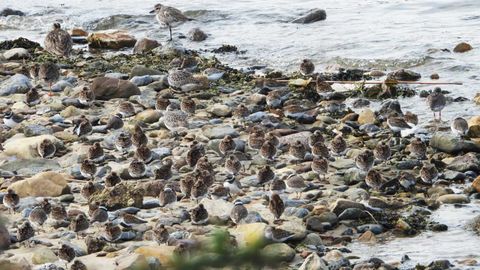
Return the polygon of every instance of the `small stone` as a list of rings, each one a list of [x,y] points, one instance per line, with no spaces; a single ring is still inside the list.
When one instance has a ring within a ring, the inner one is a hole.
[[[435,73],[434,73],[430,75],[430,77],[432,80],[436,80],[440,79],[440,78],[439,74]]]
[[[125,31],[117,30],[109,30],[107,31],[103,31],[92,33],[88,36],[87,40],[90,47],[94,48],[107,49],[112,49],[116,50],[127,47],[134,47],[136,43],[136,39],[131,35]]]
[[[308,230],[311,230],[317,232],[322,233],[326,231],[326,229],[323,222],[320,218],[316,216],[312,216],[312,217],[307,218],[306,222],[306,226]]]
[[[441,196],[436,200],[444,204],[460,204],[469,203],[470,201],[470,199],[466,196],[462,194],[446,194]]]
[[[91,84],[91,88],[95,95],[95,99],[106,100],[117,98],[127,98],[133,95],[140,95],[141,93],[137,86],[128,81],[111,78],[103,77],[96,77]]]
[[[367,108],[361,111],[358,117],[358,122],[360,125],[367,124],[372,124],[375,122],[376,118],[375,113],[371,110]]]
[[[198,28],[194,28],[190,30],[187,35],[190,40],[193,41],[198,42],[203,41],[207,38],[207,34],[205,32]]]
[[[128,270],[145,269],[149,269],[149,265],[147,260],[145,256],[140,254],[135,254],[131,255],[125,255],[125,256],[118,259],[117,258],[115,270]]]
[[[379,234],[383,232],[384,230],[382,225],[378,224],[363,224],[365,225],[358,226],[357,229],[358,232],[361,233],[368,231],[369,231],[375,234]]]
[[[267,255],[269,255],[276,258],[277,260],[282,261],[288,262],[292,261],[295,256],[295,250],[288,245],[284,243],[274,243],[276,244],[271,244],[266,246],[263,250],[263,252]]]
[[[229,126],[204,126],[202,129],[203,135],[210,139],[222,139],[227,135],[229,135],[235,138],[239,136],[239,134],[233,127]]]
[[[155,75],[160,75],[163,73],[159,71],[154,69],[148,68],[144,66],[140,65],[135,65],[130,72],[130,78],[132,78],[136,76]]]
[[[214,105],[208,108],[207,111],[208,112],[213,115],[219,117],[225,117],[230,116],[232,112],[232,108],[226,105],[222,104],[214,104]]]
[[[416,81],[420,79],[421,77],[421,75],[420,74],[410,70],[400,69],[390,73],[388,75],[397,80],[408,81]]]
[[[321,246],[323,245],[323,242],[319,234],[315,233],[309,233],[305,238],[302,243],[304,245]]]
[[[3,53],[3,57],[7,60],[14,60],[29,59],[30,57],[29,51],[23,48],[14,48],[9,50],[8,50]]]
[[[457,44],[453,50],[454,52],[459,53],[463,53],[472,50],[473,48],[470,44],[465,42],[460,42],[462,43]]]
[[[313,9],[306,14],[292,21],[292,23],[307,24],[323,20],[325,20],[327,16],[326,13],[326,11],[322,9],[314,8],[316,9]]]
[[[160,118],[160,112],[157,111],[152,109],[148,109],[138,113],[135,117],[135,118],[137,121],[141,121],[147,123],[153,123],[157,122]]]
[[[377,238],[376,238],[374,233],[370,231],[365,231],[358,239],[358,241],[366,243],[375,243],[377,242]]]
[[[40,135],[53,134],[53,132],[52,128],[47,126],[34,124],[32,124],[24,127],[24,135],[27,137],[39,136]]]
[[[143,54],[148,52],[162,45],[158,42],[158,41],[146,38],[142,38],[136,42],[133,51],[133,53],[138,54]]]
[[[316,253],[313,253],[308,256],[300,267],[299,270],[327,270],[329,269],[327,265]]]
[[[479,193],[480,193],[480,176],[476,178],[475,179],[472,183],[472,187]]]
[[[48,248],[38,248],[33,251],[32,257],[31,259],[32,263],[37,265],[39,264],[52,263],[59,259],[56,256],[53,252],[53,251]]]

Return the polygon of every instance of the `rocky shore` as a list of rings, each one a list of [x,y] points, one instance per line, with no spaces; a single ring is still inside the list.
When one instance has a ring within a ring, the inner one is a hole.
[[[147,39],[133,42],[127,34],[117,33],[89,35],[85,42],[114,50],[135,45],[134,52],[77,50],[71,58],[56,58],[43,51],[40,45],[25,39],[0,42],[0,108],[2,116],[10,111],[24,118],[17,126],[9,127],[5,119],[0,126],[0,178],[3,198],[12,190],[21,198],[14,211],[9,211],[3,199],[0,234],[0,269],[77,269],[82,263],[88,269],[193,269],[197,266],[234,268],[240,264],[285,269],[400,269],[409,257],[391,261],[351,256],[350,244],[355,241],[373,245],[399,237],[412,237],[426,231],[442,232],[450,228],[429,218],[443,204],[454,204],[459,207],[476,199],[480,190],[479,166],[480,136],[480,117],[470,118],[468,138],[460,138],[450,134],[450,121],[430,122],[425,126],[415,126],[409,136],[401,137],[389,130],[386,119],[392,114],[407,116],[396,99],[419,94],[414,89],[392,84],[367,87],[360,83],[350,90],[323,82],[327,80],[361,81],[384,76],[381,71],[349,69],[318,73],[317,80],[297,73],[289,74],[256,67],[240,71],[172,42],[163,44]],[[377,189],[365,183],[366,172],[358,168],[358,155],[369,149],[373,151],[382,142],[390,147],[391,155],[385,161],[375,160],[374,168],[382,178]],[[318,158],[309,142],[319,132],[331,153],[333,139],[339,136],[347,143],[345,153],[324,157],[328,165],[325,177],[312,169],[312,163]],[[181,104],[194,100],[193,110],[189,111],[186,126],[178,130],[170,130],[171,123],[161,102]],[[61,78],[50,87],[28,75],[32,63],[54,62],[60,68]],[[143,162],[137,146],[119,151],[119,134],[136,134],[139,127],[146,136],[151,158]],[[262,146],[267,135],[278,140],[273,158],[265,158],[264,150],[253,146],[252,139],[259,132]],[[466,253],[464,262],[434,261],[417,269],[447,269],[453,266],[479,266]],[[182,184],[191,178],[209,188],[203,195],[186,194]],[[171,87],[173,72],[180,67],[193,74],[189,83]],[[431,184],[422,182],[421,171],[427,162],[438,170],[438,179]],[[409,70],[388,71],[389,78],[400,80],[419,80],[421,75]],[[279,194],[284,207],[278,221],[271,206],[274,193]],[[416,136],[427,146],[424,156],[417,156],[410,146]],[[33,88],[39,89],[40,103],[33,105],[25,103],[25,95]],[[55,145],[53,157],[41,157],[40,145],[47,140]],[[276,179],[262,183],[258,173],[267,166],[273,170]],[[74,129],[84,122],[82,115],[91,125],[91,131],[79,136]],[[94,211],[106,207],[107,220],[93,223]],[[118,113],[122,114],[123,127],[110,129],[110,120]],[[208,213],[207,220],[195,225],[200,203]],[[232,213],[238,205],[243,205],[249,213],[238,220]],[[98,161],[92,158],[92,148],[98,143],[105,153]],[[137,178],[131,165],[140,159],[146,168]],[[286,181],[287,188],[272,191],[272,181]],[[82,91],[93,91],[94,101],[83,103]],[[199,154],[209,175],[202,174],[194,154]],[[95,169],[88,177],[85,160],[91,160]],[[382,100],[382,105],[377,110],[370,106],[370,100]],[[224,152],[224,144],[233,138],[234,148]],[[31,224],[34,235],[24,235],[25,224]],[[45,211],[46,219],[40,222],[33,213]],[[222,46],[217,52],[231,53],[233,46]],[[117,237],[110,237],[112,227],[122,230]],[[293,176],[301,183],[299,188],[292,188]],[[472,228],[478,231],[478,220],[472,216]],[[65,212],[60,218],[54,215],[54,208]],[[120,183],[110,183],[113,175],[118,175]],[[267,233],[272,227],[279,235],[273,237]],[[238,161],[239,167],[229,164],[230,157]],[[86,228],[79,228],[82,219],[87,218]],[[174,201],[165,199],[173,189]],[[300,155],[291,148],[298,143]],[[125,106],[134,108],[128,116]],[[197,32],[192,37],[203,36]]]

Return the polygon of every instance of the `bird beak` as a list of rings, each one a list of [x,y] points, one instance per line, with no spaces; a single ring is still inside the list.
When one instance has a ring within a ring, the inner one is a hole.
[[[152,14],[155,13],[155,10],[152,10],[148,13]]]

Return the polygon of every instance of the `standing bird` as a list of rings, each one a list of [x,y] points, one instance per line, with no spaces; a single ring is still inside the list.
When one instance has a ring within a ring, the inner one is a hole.
[[[62,245],[58,252],[58,257],[63,260],[67,262],[67,263],[72,261],[76,256],[74,248],[69,245],[65,244],[62,244]]]
[[[43,208],[39,206],[37,206],[33,208],[29,215],[29,221],[35,225],[38,226],[42,226],[47,219],[47,215]]]
[[[132,144],[136,147],[138,148],[139,147],[142,145],[147,145],[148,143],[148,138],[141,127],[137,124],[134,127],[134,131],[132,137]]]
[[[463,137],[464,136],[467,134],[469,128],[468,123],[464,118],[458,117],[454,119],[451,125],[451,129],[453,134],[457,136]]]
[[[276,175],[274,171],[272,170],[270,166],[267,165],[263,167],[257,172],[257,177],[258,185],[260,185],[262,186],[271,181],[274,180],[274,179]]]
[[[60,23],[54,23],[53,28],[47,35],[44,42],[45,50],[54,55],[61,57],[68,57],[72,51],[72,47],[73,43],[70,34],[66,31],[62,29]]]
[[[230,218],[233,222],[234,224],[238,225],[242,220],[248,216],[248,211],[241,200],[236,200],[234,203],[234,205],[230,213]]]
[[[88,150],[87,154],[87,158],[92,161],[95,162],[100,162],[104,160],[105,156],[103,148],[100,144],[99,142],[95,142]]]
[[[200,179],[196,181],[191,188],[191,196],[197,203],[207,195],[208,191],[208,185],[202,180]]]
[[[44,63],[39,66],[38,77],[45,82],[49,84],[49,88],[50,90],[49,94],[51,97],[52,93],[52,84],[59,79],[60,75],[60,71],[58,66],[54,63],[50,62],[45,62],[47,63]]]
[[[162,160],[162,165],[158,168],[154,169],[154,178],[157,179],[167,180],[171,178],[172,176],[172,172],[173,160],[169,158],[165,158],[167,159]]]
[[[54,143],[52,141],[48,139],[44,139],[39,145],[38,144],[37,151],[40,156],[41,157],[47,159],[53,157],[56,151],[56,147]]]
[[[407,123],[403,117],[401,117],[394,115],[392,115],[387,118],[387,124],[389,128],[393,131],[396,136],[401,135],[401,131],[404,130],[411,129],[411,126]]]
[[[188,128],[188,118],[189,118],[188,114],[180,110],[178,110],[178,105],[172,103],[172,104],[169,105],[164,113],[163,119],[165,127],[169,130],[175,133],[178,129],[184,128]]]
[[[312,61],[308,59],[304,59],[300,65],[300,73],[304,76],[305,76],[309,75],[313,73],[315,69],[315,67]]]
[[[87,217],[82,213],[76,216],[70,224],[70,227],[72,231],[77,232],[81,232],[87,230],[89,227],[89,221]]]
[[[20,199],[19,195],[15,193],[16,192],[12,189],[8,189],[7,194],[4,195],[3,200],[3,205],[6,206],[10,213],[15,211],[19,203]]]
[[[311,152],[314,157],[322,157],[326,159],[329,159],[330,157],[330,152],[326,145],[322,142],[316,142],[311,148]]]
[[[35,235],[35,231],[29,221],[26,221],[20,225],[17,229],[17,235],[16,235],[18,243],[28,239],[33,237]]]
[[[361,170],[366,172],[370,170],[373,166],[374,162],[374,153],[370,150],[368,149],[359,154],[357,156],[355,159],[356,166]]]
[[[180,105],[181,111],[182,111],[190,115],[191,115],[195,114],[196,106],[196,104],[194,100],[188,97],[181,100]]]
[[[333,154],[339,156],[343,155],[346,152],[347,148],[347,144],[345,140],[343,139],[342,134],[338,134],[338,135],[334,137],[330,143],[330,148]]]
[[[124,154],[127,154],[132,145],[131,135],[129,133],[121,132],[117,137],[115,141],[115,147]]]
[[[283,201],[280,196],[276,193],[273,193],[270,198],[269,203],[269,209],[272,214],[273,214],[274,218],[274,223],[279,221],[281,216],[283,213],[285,209],[285,205]]]
[[[106,187],[113,187],[122,181],[116,172],[112,172],[106,176],[104,182]]]
[[[187,153],[186,158],[187,164],[191,167],[195,167],[198,161],[204,156],[205,156],[205,149],[203,145],[197,141],[193,141],[188,152]]]
[[[79,137],[90,134],[92,131],[92,127],[91,122],[87,119],[85,115],[81,115],[80,118],[75,120],[75,125],[73,131],[73,133],[77,135]]]
[[[290,144],[289,150],[289,154],[291,158],[295,161],[301,162],[304,160],[306,153],[306,149],[302,142],[298,141],[294,142],[295,143]]]
[[[436,87],[432,93],[427,97],[427,103],[430,108],[433,112],[434,116],[434,120],[437,120],[436,117],[436,112],[440,113],[439,114],[439,118],[438,120],[441,121],[441,112],[446,105],[446,99],[442,92],[441,88],[437,87]]]
[[[135,158],[137,158],[139,160],[144,162],[145,163],[149,163],[153,158],[153,153],[147,145],[141,145],[136,149],[135,154]]]
[[[93,179],[96,173],[97,169],[96,165],[90,160],[88,159],[86,159],[81,163],[80,168],[80,172],[82,176],[88,179]]]
[[[154,10],[150,11],[150,13],[155,13],[156,15],[156,19],[160,24],[165,25],[169,28],[169,30],[170,36],[169,41],[173,40],[172,35],[172,26],[175,26],[187,21],[193,20],[187,17],[179,10],[173,7],[165,6],[161,4],[157,4],[154,6]]]
[[[265,159],[271,161],[273,161],[277,152],[276,146],[270,141],[265,141],[262,145],[259,152],[260,156]]]
[[[137,159],[133,159],[129,165],[128,170],[129,175],[133,178],[141,178],[145,176],[147,172],[147,168],[144,162],[141,161]]]
[[[288,192],[293,192],[297,194],[297,199],[299,199],[303,190],[306,188],[305,180],[304,179],[301,175],[293,174],[289,176],[286,182],[287,191],[288,190],[290,191]]]
[[[284,181],[280,179],[275,179],[271,182],[270,187],[270,191],[273,192],[282,193],[286,190],[287,186],[286,187],[285,181]]]
[[[311,134],[308,139],[308,143],[309,147],[313,148],[314,145],[319,142],[324,143],[325,141],[325,140],[320,130],[315,130],[314,133]]]
[[[322,157],[315,157],[312,162],[311,165],[311,167],[312,171],[318,174],[318,178],[320,179],[320,175],[324,176],[323,177],[324,180],[326,175],[328,171],[328,160]]]
[[[383,162],[388,161],[390,158],[391,154],[391,150],[389,145],[384,142],[382,142],[376,146],[373,152],[375,158]]]

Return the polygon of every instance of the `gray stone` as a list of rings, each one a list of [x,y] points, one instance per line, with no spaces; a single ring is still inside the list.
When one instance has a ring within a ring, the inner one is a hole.
[[[474,142],[469,140],[465,140],[453,135],[454,134],[448,133],[436,132],[431,139],[429,145],[433,148],[446,153],[455,154],[461,152],[480,152],[480,146]]]
[[[317,216],[320,221],[323,222],[327,222],[334,226],[338,223],[338,218],[336,214],[331,212],[324,212]]]
[[[193,28],[188,32],[187,37],[192,41],[198,42],[203,41],[207,38],[207,34],[205,32],[198,28]]]
[[[129,78],[129,75],[124,73],[114,72],[110,73],[107,73],[104,75],[105,77],[118,79],[125,80]]]
[[[16,171],[18,175],[31,176],[43,171],[51,170],[54,171],[61,169],[60,165],[59,165],[58,161],[54,160],[46,159],[17,159],[1,165],[0,168],[2,170],[12,171]]]
[[[325,232],[326,230],[324,222],[317,216],[313,216],[306,219],[306,227],[309,231],[310,230],[321,233]]]
[[[393,113],[397,113],[401,115],[403,115],[403,111],[402,113],[400,102],[399,104],[398,100],[387,100],[382,103],[381,108],[375,113],[382,119],[387,119],[390,114]]]
[[[306,217],[309,213],[309,212],[307,209],[298,207],[287,207],[284,212],[284,215],[287,216],[293,216],[298,218],[302,218]]]
[[[148,68],[144,66],[140,65],[136,65],[138,66],[134,66],[130,72],[130,78],[132,78],[136,76],[153,75],[160,75],[163,73],[159,71],[154,69]]]
[[[384,230],[382,225],[378,224],[366,224],[357,227],[357,231],[360,233],[363,233],[367,231],[370,231],[375,234],[379,234],[383,232]]]
[[[232,112],[232,108],[226,105],[222,104],[215,103],[214,105],[207,108],[207,112],[208,112],[213,115],[219,117],[225,117],[230,116]]]
[[[311,23],[323,20],[325,20],[327,16],[325,10],[316,8],[317,9],[313,9],[306,14],[292,21],[292,23],[296,23],[305,24]]]
[[[361,203],[355,202],[350,200],[342,199],[338,199],[332,206],[332,207],[331,211],[337,215],[338,216],[345,210],[349,208],[356,208],[361,210],[365,210],[365,205],[364,205]]]
[[[149,75],[144,75],[142,76],[135,76],[130,79],[130,82],[138,86],[144,86],[149,84],[153,82],[154,81],[152,77]]]
[[[26,76],[22,74],[16,74],[0,83],[0,96],[4,96],[14,94],[24,94],[28,92],[32,87],[32,85],[29,78]]]
[[[356,208],[347,208],[338,215],[338,218],[340,221],[345,220],[356,220],[362,218],[368,217],[369,215],[364,210]]]
[[[74,86],[69,82],[64,80],[60,80],[53,85],[51,90],[54,92],[59,92],[63,91],[68,87],[73,88]]]
[[[460,156],[455,157],[454,160],[446,167],[450,170],[461,172],[472,171],[479,173],[480,171],[480,162],[479,160],[474,153],[467,153],[466,155]]]
[[[288,245],[284,243],[274,243],[276,244],[271,244],[267,246],[262,251],[268,255],[273,256],[280,261],[284,261],[287,262],[292,261],[295,256],[295,250]]]
[[[387,74],[389,76],[397,80],[410,81],[415,81],[420,79],[421,77],[421,75],[420,74],[410,70],[400,69]]]
[[[11,15],[18,16],[25,16],[25,13],[19,10],[15,10],[10,8],[4,8],[4,9],[0,11],[0,17],[13,16]]]
[[[30,58],[30,54],[29,54],[28,50],[27,50],[23,48],[14,48],[4,52],[3,55],[6,60],[15,60],[26,59]]]
[[[155,108],[156,100],[156,92],[150,89],[143,89],[140,95],[135,95],[130,97],[129,100],[135,103],[137,103],[141,105],[146,108]]]
[[[35,124],[31,124],[26,126],[25,126],[23,130],[26,137],[30,137],[48,134],[53,134],[53,132],[52,128],[47,126]]]
[[[404,160],[400,161],[395,165],[397,169],[402,170],[410,170],[415,168],[416,167],[421,167],[422,165],[422,161],[420,160]]]
[[[226,126],[204,126],[202,129],[203,135],[209,138],[210,139],[221,139],[225,137],[227,135],[229,135],[233,137],[237,137],[240,135],[239,134],[233,127],[225,125]]]
[[[445,170],[443,173],[443,179],[448,180],[463,180],[467,177],[466,176],[464,173],[450,170]]]

